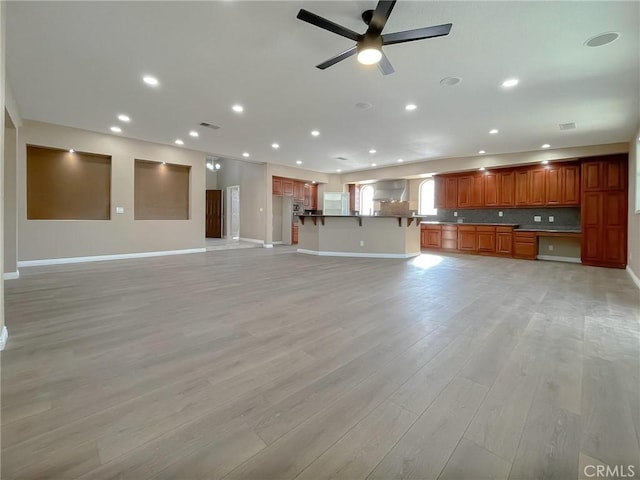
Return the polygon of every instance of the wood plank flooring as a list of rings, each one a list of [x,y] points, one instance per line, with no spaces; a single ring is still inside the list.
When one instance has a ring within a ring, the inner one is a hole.
[[[168,257],[22,269],[20,279],[6,283],[6,322],[11,336],[2,357],[2,479],[247,479],[251,480],[322,479],[583,479],[586,465],[631,466],[640,479],[640,293],[624,271],[567,264],[457,255],[425,255],[409,260],[325,258],[297,254],[289,247],[219,251]]]

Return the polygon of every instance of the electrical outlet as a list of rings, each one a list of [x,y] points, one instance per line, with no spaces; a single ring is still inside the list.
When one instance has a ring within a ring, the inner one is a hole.
[[[124,207],[118,206],[116,206],[116,214],[123,214],[124,212]]]
[[[453,214],[455,218],[456,217],[458,216],[458,212],[456,211],[455,210]]]
[[[537,215],[535,216],[534,217],[534,222],[541,222],[542,220],[541,221],[541,216]]]
[[[552,223],[554,222],[554,216],[549,216],[548,219],[549,222]]]
[[[552,245],[548,245],[548,249],[549,251],[553,251],[554,250],[554,246]]]
[[[498,214],[499,217],[503,217],[503,212],[501,211],[499,211]]]
[[[360,244],[361,247],[364,246],[364,240],[363,242],[361,239]]]

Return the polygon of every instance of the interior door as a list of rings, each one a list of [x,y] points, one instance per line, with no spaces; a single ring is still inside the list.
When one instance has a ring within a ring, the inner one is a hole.
[[[222,238],[222,190],[206,190],[206,238]]]

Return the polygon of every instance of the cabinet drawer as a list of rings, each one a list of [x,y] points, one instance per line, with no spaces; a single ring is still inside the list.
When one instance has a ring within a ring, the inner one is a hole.
[[[513,231],[513,227],[496,227],[496,232],[499,233],[512,233]]]
[[[476,231],[479,232],[488,232],[492,233],[495,232],[496,228],[495,226],[476,226]]]
[[[536,233],[534,232],[514,232],[514,240],[515,242],[526,243],[535,243],[536,241]]]

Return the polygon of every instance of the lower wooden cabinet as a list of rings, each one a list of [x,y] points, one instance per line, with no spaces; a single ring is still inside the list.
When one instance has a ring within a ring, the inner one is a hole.
[[[535,232],[513,232],[513,257],[515,258],[535,260],[537,256],[537,237]]]
[[[476,237],[477,247],[478,253],[485,254],[494,254],[496,249],[496,226],[476,226]]]
[[[458,250],[464,251],[473,252],[477,251],[476,226],[468,225],[458,225]]]
[[[498,255],[511,257],[513,254],[513,227],[496,227],[496,248],[495,253]]]
[[[297,244],[298,242],[298,226],[297,224],[293,224],[292,227],[292,244]]]
[[[442,225],[421,225],[421,248],[441,248],[442,244]]]
[[[457,250],[457,241],[458,243],[457,234],[457,225],[442,225],[441,244],[441,248],[448,250]]]

